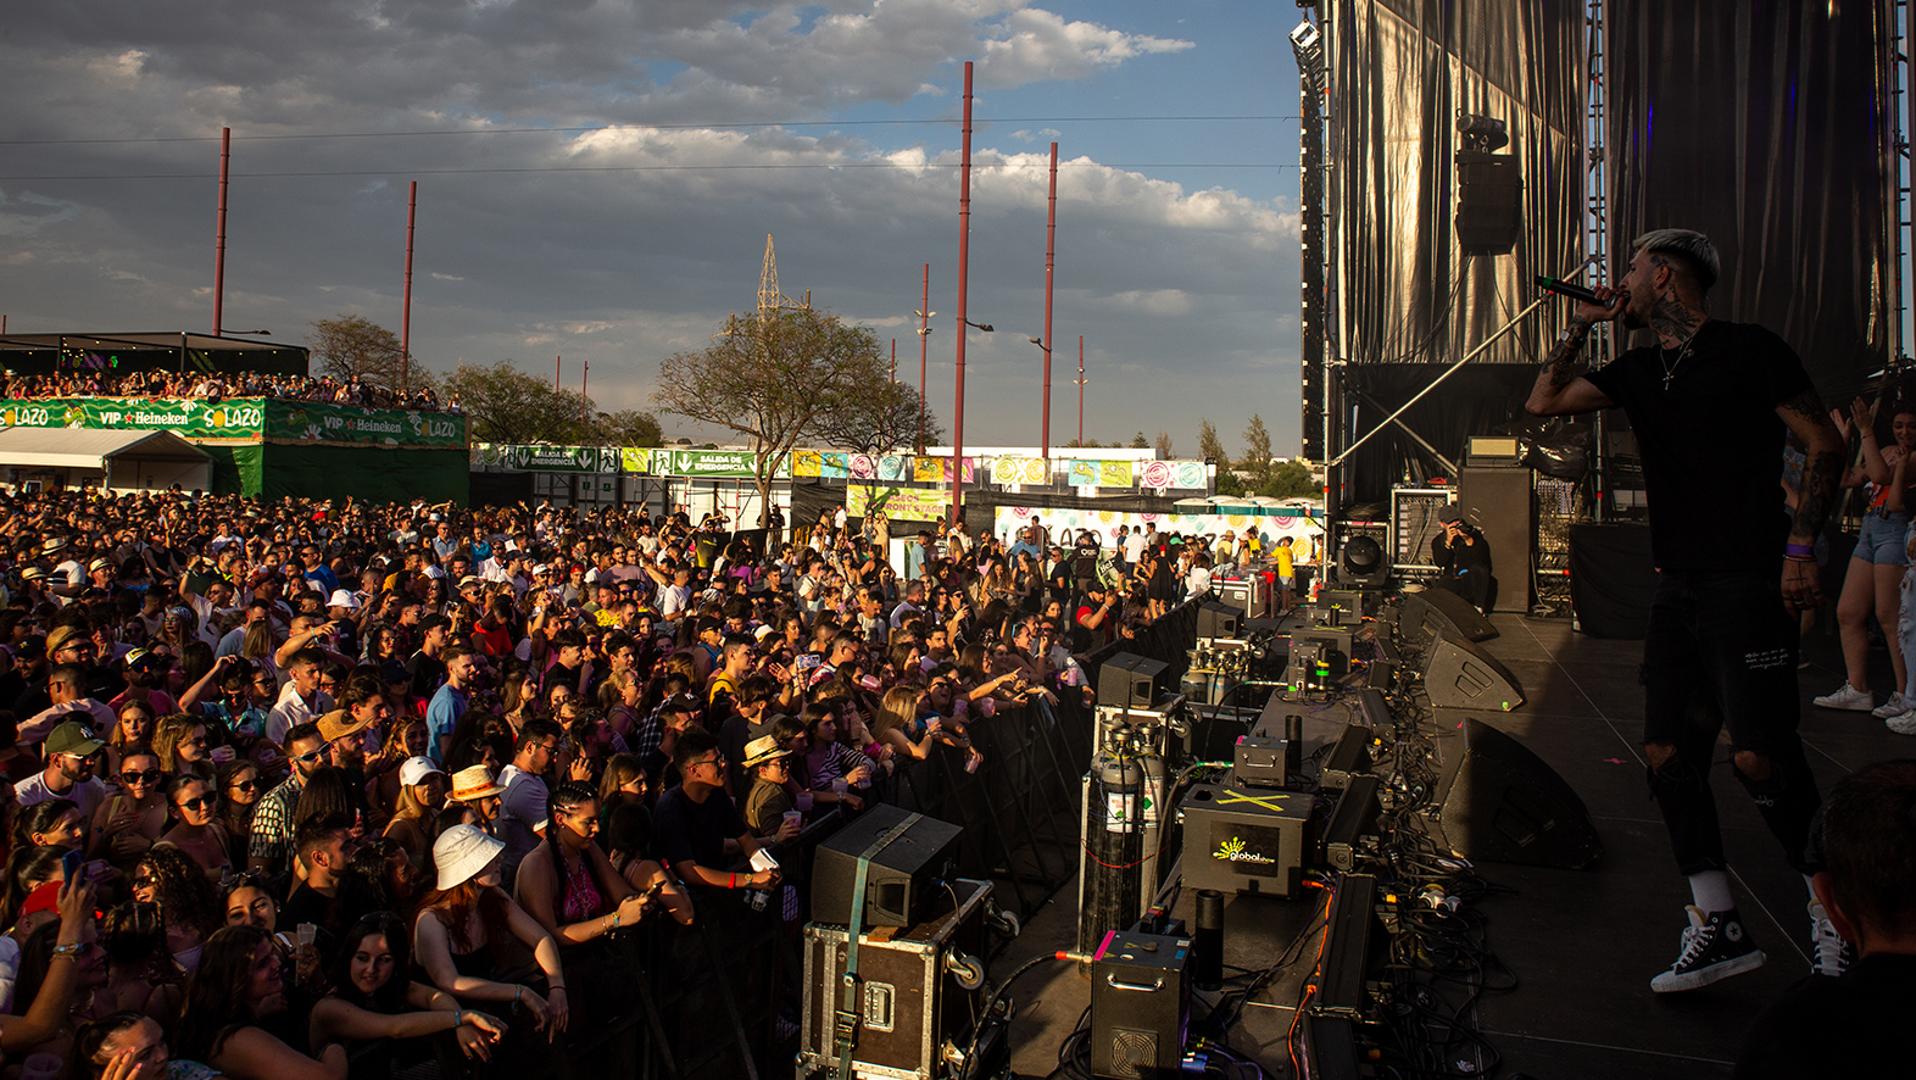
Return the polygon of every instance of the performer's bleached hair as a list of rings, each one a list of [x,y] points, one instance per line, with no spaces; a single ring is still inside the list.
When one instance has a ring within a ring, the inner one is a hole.
[[[1680,269],[1688,270],[1700,290],[1708,291],[1718,279],[1720,272],[1720,261],[1716,248],[1706,236],[1693,230],[1670,228],[1650,230],[1636,238],[1632,245],[1633,253],[1644,252],[1673,258],[1681,263]]]

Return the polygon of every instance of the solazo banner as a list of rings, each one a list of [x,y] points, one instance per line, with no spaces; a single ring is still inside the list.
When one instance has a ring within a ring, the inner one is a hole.
[[[101,429],[106,430],[166,430],[191,440],[259,441],[264,425],[264,402],[258,398],[236,398],[216,402],[163,398],[90,398],[0,400],[0,426],[8,427]]]
[[[0,426],[113,430],[166,430],[192,441],[260,442],[463,449],[467,446],[467,418],[459,414],[371,408],[247,397],[212,400],[168,398],[89,397],[56,399],[0,401]]]

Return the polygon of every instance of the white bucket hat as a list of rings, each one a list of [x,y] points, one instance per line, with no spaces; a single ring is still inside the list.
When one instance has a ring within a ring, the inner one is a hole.
[[[437,888],[443,891],[457,887],[482,872],[505,849],[505,844],[474,826],[462,824],[452,827],[438,837],[433,846],[434,863],[437,869]]]

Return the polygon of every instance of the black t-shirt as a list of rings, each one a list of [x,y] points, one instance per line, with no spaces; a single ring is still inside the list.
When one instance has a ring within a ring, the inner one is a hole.
[[[1878,955],[1858,959],[1841,979],[1811,976],[1794,985],[1756,1020],[1748,1035],[1734,1071],[1735,1080],[1759,1080],[1808,1077],[1883,1077],[1907,1074],[1916,1058],[1916,1026],[1908,1022],[1907,988],[1916,984],[1916,955]]]
[[[409,665],[412,678],[410,693],[413,697],[430,699],[447,679],[447,665],[438,658],[419,650],[414,654]]]
[[[707,869],[718,869],[728,864],[724,849],[725,842],[739,837],[748,830],[731,798],[723,790],[714,790],[702,804],[687,797],[682,787],[674,787],[661,795],[653,815],[653,834],[659,855],[670,862],[690,860]]]
[[[1812,387],[1799,358],[1779,336],[1760,326],[1711,320],[1697,332],[1690,355],[1678,362],[1676,352],[1654,348],[1632,349],[1587,378],[1627,413],[1639,445],[1649,504],[1653,555],[1659,569],[1680,571],[1723,570],[1777,572],[1789,523],[1780,509],[1778,480],[1786,429],[1775,408]],[[1674,373],[1666,391],[1666,366]]]

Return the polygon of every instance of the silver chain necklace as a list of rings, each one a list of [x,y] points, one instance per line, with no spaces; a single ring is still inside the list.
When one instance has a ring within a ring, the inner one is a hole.
[[[1675,362],[1669,362],[1666,358],[1666,352],[1659,342],[1658,351],[1659,361],[1663,368],[1663,387],[1666,392],[1670,390],[1675,375],[1683,362],[1692,355],[1694,342],[1698,331],[1694,331],[1677,350]]]

